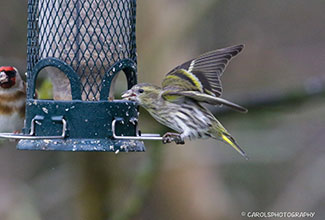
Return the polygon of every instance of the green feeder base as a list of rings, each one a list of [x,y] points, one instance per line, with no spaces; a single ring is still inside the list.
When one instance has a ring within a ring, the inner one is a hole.
[[[22,135],[15,135],[21,139],[18,144],[16,149],[23,150],[39,150],[80,151],[99,151],[112,152],[145,151],[144,143],[140,140],[127,139],[137,135],[137,114],[138,116],[137,106],[134,102],[117,100],[115,101],[107,101],[85,102],[79,100],[67,101],[39,100],[27,100],[26,124]],[[124,136],[121,138],[114,138],[114,136]],[[114,121],[114,131],[112,125]]]

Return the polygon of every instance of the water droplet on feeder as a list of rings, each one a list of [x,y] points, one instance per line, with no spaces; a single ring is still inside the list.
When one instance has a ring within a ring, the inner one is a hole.
[[[85,119],[86,124],[88,121],[88,119]]]
[[[44,107],[42,107],[43,112],[47,114],[48,114],[48,109]]]
[[[124,149],[127,153],[128,152],[127,145],[123,144],[122,144],[120,148],[120,149]]]
[[[69,108],[66,108],[65,110],[66,112],[69,111]]]
[[[130,121],[133,125],[136,125],[137,121],[137,119],[135,118],[131,118]]]

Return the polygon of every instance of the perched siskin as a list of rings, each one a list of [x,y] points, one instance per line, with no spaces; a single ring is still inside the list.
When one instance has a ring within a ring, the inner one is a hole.
[[[223,141],[231,146],[247,159],[245,152],[239,146],[230,134],[208,109],[201,104],[206,103],[214,105],[225,105],[241,112],[247,112],[247,109],[236,104],[221,98],[222,88],[220,78],[230,60],[243,50],[243,45],[239,45],[208,52],[175,68],[167,74],[162,83],[162,87],[160,87],[146,83],[137,84],[121,96],[126,99],[135,101],[144,108],[160,123],[180,133],[181,134],[169,133],[164,134],[164,143],[174,141],[180,144],[184,143],[185,138],[193,139],[198,138],[212,138]]]

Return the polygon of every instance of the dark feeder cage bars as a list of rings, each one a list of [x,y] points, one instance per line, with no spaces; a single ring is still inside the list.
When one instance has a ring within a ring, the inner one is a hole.
[[[1,137],[21,139],[16,148],[24,150],[53,150],[76,151],[145,151],[143,140],[161,140],[160,135],[150,134],[140,135],[137,129],[138,107],[134,102],[121,100],[109,101],[115,77],[121,70],[126,74],[128,89],[137,83],[136,69],[137,63],[135,31],[136,15],[136,0],[29,0],[28,7],[27,84],[28,82],[27,92],[25,125],[21,134],[2,134]],[[68,86],[64,89],[71,91],[71,100],[39,100],[35,98],[35,86],[37,77],[41,70],[50,66],[53,74],[58,77],[63,73],[68,79]]]

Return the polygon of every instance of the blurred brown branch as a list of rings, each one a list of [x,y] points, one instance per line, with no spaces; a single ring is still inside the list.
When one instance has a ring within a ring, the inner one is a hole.
[[[301,104],[312,99],[320,97],[325,97],[325,79],[321,78],[313,78],[306,80],[306,83],[299,88],[288,90],[290,91],[273,93],[264,94],[261,92],[258,94],[254,94],[241,98],[245,101],[238,101],[241,105],[246,107],[249,111],[249,114],[258,113],[271,107],[279,107],[277,106],[296,108]],[[230,110],[227,106],[223,108],[214,109],[213,112],[217,114],[230,114],[235,112]]]

